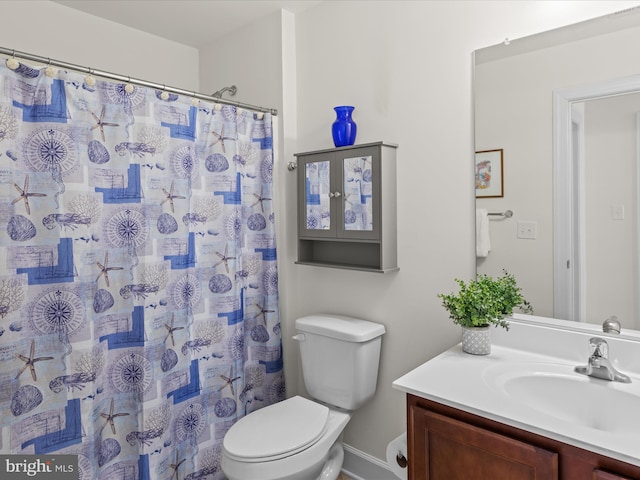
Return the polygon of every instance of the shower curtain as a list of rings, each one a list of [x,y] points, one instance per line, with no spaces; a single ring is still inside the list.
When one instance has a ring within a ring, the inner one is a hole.
[[[0,66],[0,359],[0,405],[1,421],[0,454],[78,454],[79,479],[221,479],[220,457],[223,435],[239,417],[284,398],[272,192],[273,145],[271,115],[198,101],[152,89],[100,80],[73,72],[21,65],[15,70]]]

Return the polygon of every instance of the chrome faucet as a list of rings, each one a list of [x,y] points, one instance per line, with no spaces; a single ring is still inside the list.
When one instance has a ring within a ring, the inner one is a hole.
[[[574,371],[578,373],[593,377],[610,381],[615,381],[625,383],[630,383],[631,379],[626,375],[619,372],[612,366],[608,357],[608,343],[603,339],[598,337],[594,337],[589,340],[589,344],[591,353],[586,366],[575,366]]]

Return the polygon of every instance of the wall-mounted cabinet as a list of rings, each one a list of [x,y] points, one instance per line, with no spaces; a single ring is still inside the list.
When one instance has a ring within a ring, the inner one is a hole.
[[[296,154],[298,173],[298,259],[297,264],[313,265],[379,272],[397,270],[396,211],[396,145],[381,142],[373,143]]]

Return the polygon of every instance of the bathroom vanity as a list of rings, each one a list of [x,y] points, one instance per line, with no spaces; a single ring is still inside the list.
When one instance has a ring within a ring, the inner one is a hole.
[[[392,386],[407,393],[407,439],[410,480],[502,479],[573,480],[583,479],[606,480],[640,479],[640,362],[637,358],[640,340],[632,334],[615,337],[602,334],[593,326],[516,315],[509,332],[493,330],[492,354],[485,356],[475,356],[464,353],[458,345],[396,380]],[[601,380],[576,373],[573,367],[587,364],[589,340],[593,337],[601,337],[607,340],[612,363],[631,377],[630,384]]]

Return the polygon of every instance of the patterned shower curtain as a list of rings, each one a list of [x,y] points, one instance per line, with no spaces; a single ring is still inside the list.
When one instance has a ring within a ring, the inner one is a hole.
[[[0,66],[0,426],[0,454],[78,454],[80,479],[221,479],[220,456],[223,435],[239,417],[284,398],[272,192],[273,145],[271,115],[203,102],[157,90],[99,80],[72,72],[38,69],[22,64],[15,70]]]

